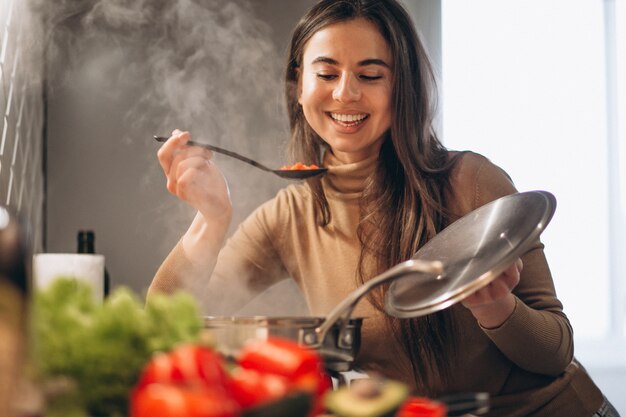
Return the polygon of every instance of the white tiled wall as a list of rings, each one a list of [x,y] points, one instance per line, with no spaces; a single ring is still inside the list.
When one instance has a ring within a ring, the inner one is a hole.
[[[42,73],[31,58],[36,52],[31,48],[32,42],[26,42],[26,36],[33,36],[27,29],[28,16],[22,0],[0,0],[0,204],[16,211],[30,224],[35,251],[40,251],[42,244],[42,215],[44,196],[44,177],[42,165],[43,142],[42,137],[43,115],[42,85],[39,78]]]

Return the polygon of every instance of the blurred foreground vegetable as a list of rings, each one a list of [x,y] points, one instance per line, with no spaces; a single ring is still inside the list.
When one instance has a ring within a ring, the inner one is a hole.
[[[330,386],[330,378],[323,373],[321,357],[316,352],[300,346],[294,341],[271,338],[253,342],[245,346],[235,363],[226,364],[222,357],[209,348],[196,344],[181,345],[166,353],[157,354],[146,366],[132,395],[131,417],[304,417],[318,414],[321,410],[322,398]]]
[[[288,391],[309,393],[312,401],[310,415],[320,414],[324,410],[323,398],[325,394],[332,386],[331,378],[324,372],[322,360],[317,351],[302,347],[293,341],[276,338],[271,338],[248,343],[240,353],[237,361],[240,369],[249,374],[255,372],[259,375],[260,384],[256,390],[257,398],[253,405],[258,405],[269,400],[262,392],[271,392],[271,387],[276,387],[276,382],[271,385],[272,377],[276,380],[280,378],[286,381]],[[240,381],[239,388],[247,384],[242,378],[235,378],[235,382]]]
[[[344,386],[328,394],[325,399],[325,403],[328,410],[338,417],[397,417],[397,412],[409,396],[409,391],[406,385],[396,381],[388,380],[382,377],[375,375],[370,378],[353,380],[350,386]]]
[[[397,413],[396,417],[446,417],[447,414],[445,405],[427,398],[421,397],[409,397],[402,405]]]
[[[36,379],[43,385],[58,378],[69,379],[73,389],[51,400],[46,409],[46,415],[62,415],[66,417],[84,415],[99,417],[122,416],[127,414],[130,391],[137,382],[141,370],[155,352],[166,351],[182,342],[190,342],[198,339],[202,324],[196,304],[190,296],[180,293],[170,297],[158,296],[145,305],[127,288],[118,288],[102,303],[94,301],[89,285],[74,279],[64,278],[55,281],[46,289],[35,294],[33,305],[32,326],[32,364]]]

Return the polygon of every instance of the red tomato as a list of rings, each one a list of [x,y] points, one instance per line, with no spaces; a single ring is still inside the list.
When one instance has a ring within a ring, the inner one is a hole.
[[[442,404],[423,397],[411,397],[405,401],[396,415],[396,417],[445,417],[447,412],[446,407]]]
[[[190,344],[186,344],[177,347],[167,353],[156,353],[144,369],[137,385],[138,389],[152,383],[173,383],[196,384],[200,383],[212,385],[222,386],[226,383],[228,376],[221,356],[209,348]]]
[[[238,362],[241,367],[248,369],[252,369],[260,372],[277,374],[287,378],[291,382],[295,381],[300,377],[307,374],[318,374],[322,368],[322,362],[320,357],[315,351],[299,346],[296,342],[289,340],[274,338],[256,341],[248,344],[242,349],[238,358]]]
[[[295,341],[277,338],[270,338],[266,340],[255,341],[247,345],[241,350],[238,360],[239,365],[243,368],[256,371],[261,373],[278,375],[287,379],[289,392],[300,391],[312,393],[314,401],[312,415],[320,414],[323,410],[323,394],[332,387],[332,379],[324,373],[322,360],[317,352],[299,345]]]
[[[228,390],[237,403],[243,408],[247,408],[269,402],[284,397],[289,391],[289,381],[284,377],[273,374],[262,373],[255,370],[238,367],[233,370],[228,386]]]
[[[239,414],[239,406],[222,389],[203,386],[185,386],[170,384],[154,383],[133,392],[132,396],[130,417],[233,417]]]

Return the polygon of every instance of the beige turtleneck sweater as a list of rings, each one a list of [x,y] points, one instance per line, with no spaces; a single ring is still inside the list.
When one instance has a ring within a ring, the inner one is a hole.
[[[357,287],[356,272],[361,248],[356,233],[359,216],[359,201],[366,179],[376,167],[377,158],[350,164],[341,164],[328,152],[323,164],[330,169],[322,181],[333,218],[327,227],[319,227],[314,220],[314,204],[307,184],[291,185],[280,191],[276,197],[261,206],[243,222],[221,251],[209,284],[193,291],[202,300],[203,312],[214,315],[231,314],[266,287],[291,276],[302,290],[312,315],[324,316]],[[491,416],[591,416],[601,404],[602,395],[581,366],[573,358],[572,330],[559,302],[543,252],[543,245],[539,243],[522,258],[524,265],[520,282],[515,289],[516,307],[512,315],[498,328],[489,330],[481,328],[471,313],[460,304],[453,306],[458,354],[450,359],[453,378],[450,383],[436,388],[441,393],[470,392],[489,392],[492,398]],[[464,153],[451,172],[451,190],[448,209],[459,217],[497,198],[516,192],[508,176],[484,157],[473,153]],[[376,310],[367,299],[362,299],[352,317],[363,317],[362,342],[357,365],[367,371],[375,371],[415,387],[408,358],[385,324],[383,313]],[[149,292],[168,292],[187,287],[186,281],[197,276],[179,243],[163,263],[153,281]]]

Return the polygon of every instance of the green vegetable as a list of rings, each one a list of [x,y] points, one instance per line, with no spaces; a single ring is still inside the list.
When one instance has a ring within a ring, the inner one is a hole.
[[[94,301],[89,285],[68,277],[56,281],[44,291],[37,292],[34,298],[32,320],[32,360],[36,375],[44,385],[58,377],[67,377],[74,381],[75,390],[55,399],[47,408],[47,416],[62,415],[59,408],[75,410],[72,414],[98,417],[121,416],[127,414],[130,391],[136,382],[142,369],[154,352],[169,350],[178,343],[197,341],[203,324],[196,304],[191,296],[181,293],[171,296],[162,295],[152,298],[145,306],[128,288],[118,288],[102,303]]]

